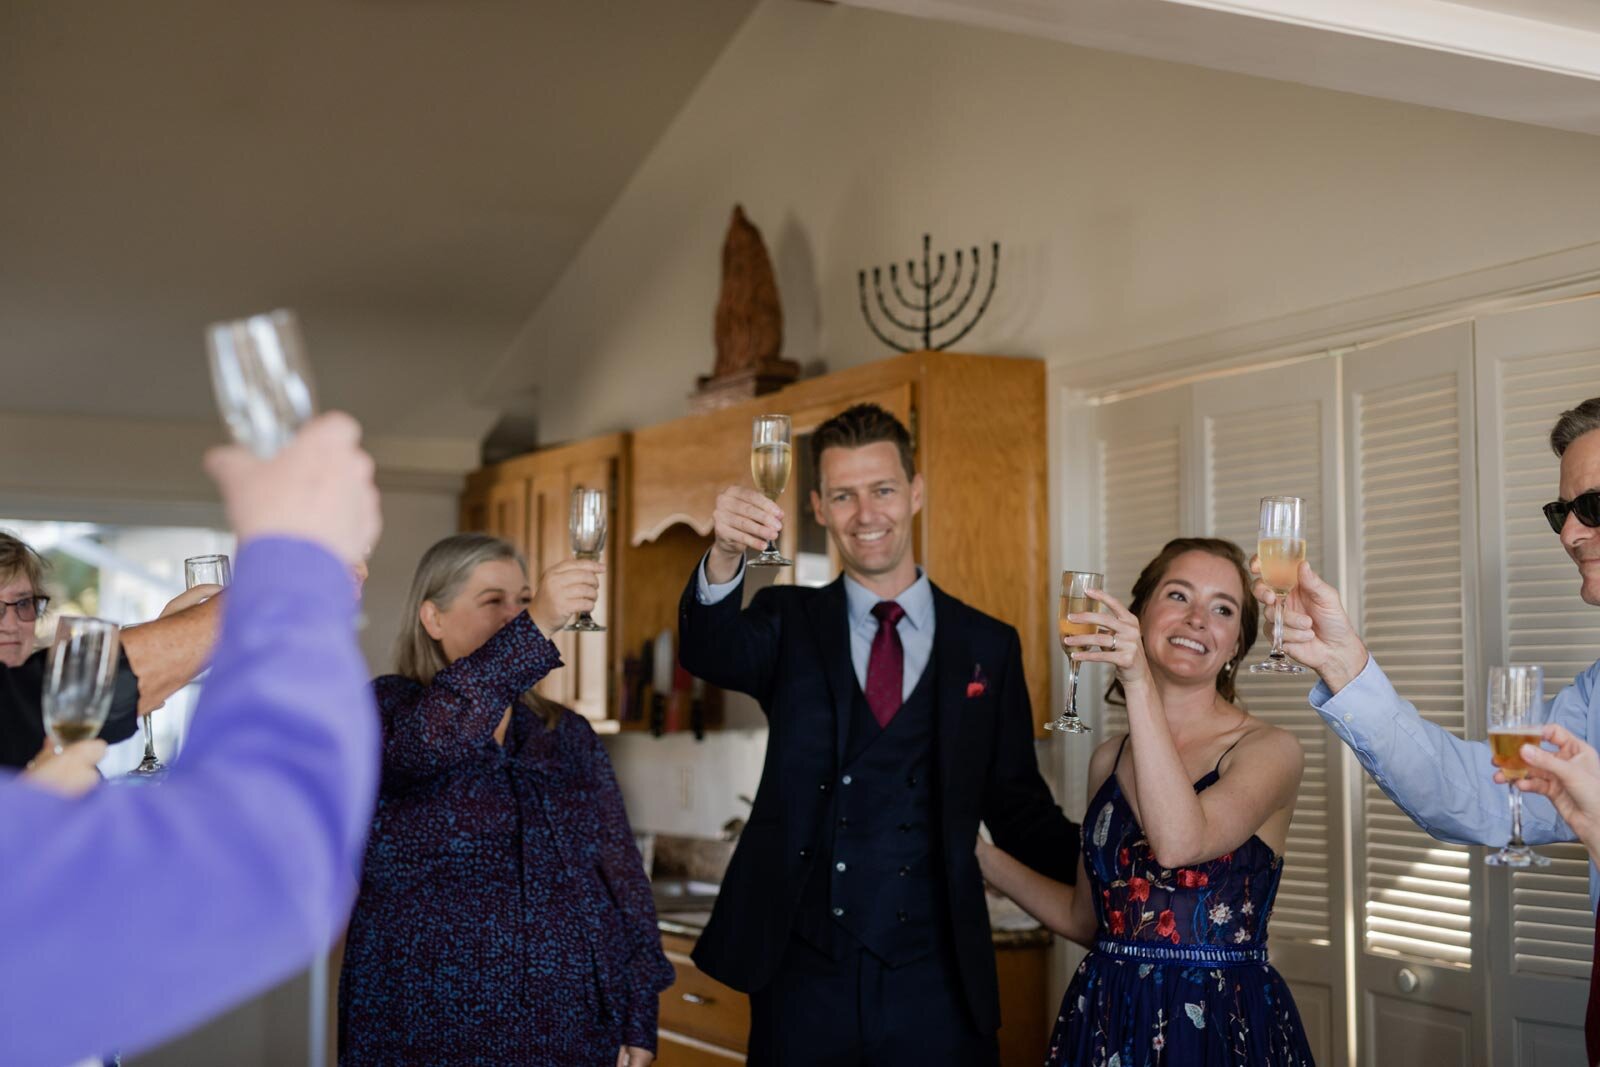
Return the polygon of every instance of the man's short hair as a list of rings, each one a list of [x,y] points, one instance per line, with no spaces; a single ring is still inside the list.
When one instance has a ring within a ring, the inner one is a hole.
[[[10,533],[0,531],[0,581],[5,581],[19,575],[26,577],[36,595],[44,595],[44,575],[49,565],[35,550]]]
[[[1593,397],[1562,413],[1550,433],[1550,443],[1553,451],[1559,457],[1563,456],[1568,447],[1581,436],[1600,429],[1600,397]]]
[[[822,423],[812,434],[810,443],[813,463],[820,476],[821,460],[824,450],[833,447],[856,448],[880,442],[890,442],[896,446],[908,481],[914,478],[916,473],[911,437],[905,426],[893,415],[876,404],[862,403],[850,407]]]

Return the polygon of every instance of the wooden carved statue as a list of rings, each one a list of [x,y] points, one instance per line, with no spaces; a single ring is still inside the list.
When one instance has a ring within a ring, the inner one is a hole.
[[[735,206],[723,249],[722,284],[715,315],[716,362],[713,375],[699,378],[699,392],[692,398],[694,410],[710,410],[778,389],[799,377],[799,364],[780,358],[782,343],[782,313],[773,267],[759,230],[750,222],[739,206]]]

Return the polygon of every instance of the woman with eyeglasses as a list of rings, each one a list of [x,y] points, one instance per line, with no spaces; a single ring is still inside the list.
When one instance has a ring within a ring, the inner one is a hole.
[[[32,548],[11,534],[0,532],[0,767],[21,769],[40,756],[46,745],[41,700],[47,649],[36,648],[37,626],[49,603],[43,580],[48,565]],[[153,710],[196,675],[208,658],[216,633],[221,602],[206,599],[222,591],[216,586],[197,586],[169,602],[158,620],[123,629],[116,689],[111,709],[99,737],[113,743],[130,737],[137,729],[137,717]]]

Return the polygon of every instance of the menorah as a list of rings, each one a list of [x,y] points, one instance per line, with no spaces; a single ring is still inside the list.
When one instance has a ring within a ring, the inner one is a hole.
[[[954,270],[946,285],[947,256],[941,252],[935,262],[931,256],[931,237],[924,234],[920,282],[915,260],[906,260],[907,280],[915,299],[908,299],[902,289],[897,264],[889,264],[888,271],[891,292],[903,310],[921,318],[921,326],[902,320],[886,299],[882,281],[882,267],[871,268],[872,285],[879,311],[888,324],[921,339],[920,349],[941,350],[957,342],[975,326],[988,307],[996,286],[1000,246],[998,242],[993,242],[988,284],[981,302],[969,320],[952,334],[938,343],[933,342],[935,333],[951,327],[961,319],[977,290],[981,273],[980,250],[976,245],[971,248],[970,272],[964,294],[952,309],[944,311],[960,288],[965,264],[963,250],[957,249],[954,254]],[[866,269],[858,272],[858,286],[862,313],[873,333],[884,343],[901,352],[911,351],[912,347],[887,336],[875,320],[868,303]],[[934,294],[943,285],[942,293]]]

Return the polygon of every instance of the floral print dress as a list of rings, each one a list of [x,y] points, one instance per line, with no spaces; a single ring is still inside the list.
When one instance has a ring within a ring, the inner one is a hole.
[[[1255,835],[1232,852],[1190,867],[1171,869],[1160,866],[1121,789],[1114,769],[1089,804],[1082,847],[1099,923],[1098,942],[1080,966],[1065,995],[1050,1045],[1046,1067],[1145,1067],[1149,1065],[1267,1065],[1297,1067],[1314,1063],[1288,984],[1266,960],[1267,923],[1282,871],[1282,859]],[[1193,785],[1197,794],[1219,780],[1219,765]]]

